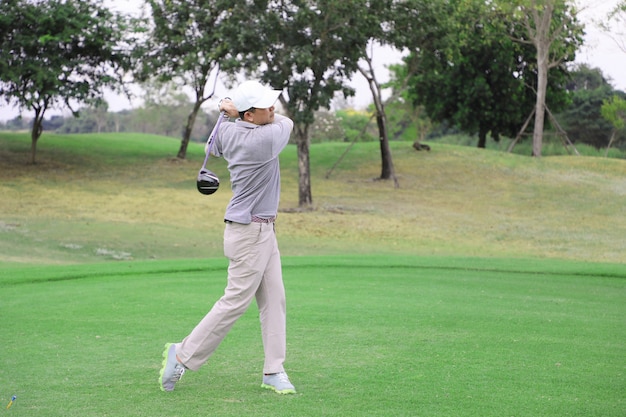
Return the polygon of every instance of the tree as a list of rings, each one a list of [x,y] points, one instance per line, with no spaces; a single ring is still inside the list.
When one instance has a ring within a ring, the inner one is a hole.
[[[520,0],[510,1],[500,1],[500,6],[507,14],[512,12],[515,22],[520,22],[524,32],[520,37],[517,33],[512,33],[511,37],[521,43],[533,45],[536,51],[537,77],[537,83],[533,139],[533,156],[541,157],[546,105],[546,94],[548,86],[548,73],[550,69],[558,67],[566,60],[573,60],[575,52],[582,41],[583,29],[576,16],[576,10],[565,0]]]
[[[403,1],[385,0],[371,3],[369,14],[379,16],[379,22],[373,22],[364,28],[369,35],[369,50],[373,50],[372,44],[379,43],[392,46],[398,49],[420,50],[428,45],[433,28],[431,24],[433,21],[432,17],[445,8],[445,2],[436,2],[421,0],[407,0]],[[410,69],[403,80],[399,80],[393,84],[395,87],[394,94],[384,102],[382,96],[383,89],[390,86],[380,84],[377,79],[372,60],[374,55],[370,52],[363,51],[358,71],[367,80],[372,96],[379,136],[382,168],[380,179],[388,179],[393,178],[395,186],[399,186],[395,173],[389,142],[389,119],[386,109],[386,104],[397,100],[404,90],[412,73]],[[396,72],[396,76],[400,73]]]
[[[409,89],[405,97],[416,105],[422,105],[430,118],[436,122],[447,122],[470,134],[478,134],[478,147],[485,148],[488,134],[497,142],[501,135],[514,137],[535,105],[536,68],[532,47],[512,41],[507,35],[510,22],[499,10],[479,0],[450,2],[448,12],[434,15],[436,32],[428,47],[415,50],[407,59],[407,65],[393,68],[396,79],[404,79],[410,65],[415,66],[414,74],[409,81]],[[563,89],[566,71],[561,67],[553,72],[548,85],[550,92],[548,99],[554,109],[559,109],[567,100]]]
[[[102,91],[105,86],[116,88],[120,86],[122,74],[128,67],[128,55],[123,42],[126,21],[123,16],[112,12],[104,6],[102,0],[3,0],[0,4],[0,94],[8,103],[33,110],[35,114],[31,132],[31,163],[35,163],[36,145],[42,133],[44,116],[48,109],[59,106],[66,106],[76,115],[74,108],[78,103],[96,103],[102,100]]]
[[[18,116],[14,118],[6,121],[5,126],[7,130],[24,130],[29,128],[29,121],[24,119],[20,116]]]
[[[137,116],[145,127],[142,131],[149,133],[154,133],[174,137],[179,137],[186,134],[188,140],[193,140],[193,134],[196,129],[198,124],[202,125],[204,116],[203,112],[199,111],[194,120],[194,125],[191,131],[186,132],[181,124],[181,120],[187,119],[191,111],[194,107],[195,103],[190,101],[189,96],[183,92],[173,83],[159,84],[161,83],[143,83],[143,101],[144,105],[138,109]]]
[[[619,131],[623,132],[626,126],[626,99],[615,95],[608,99],[604,100],[601,110],[602,117],[613,125],[613,131],[610,139],[607,145],[606,154],[607,156],[611,146],[615,139]]]
[[[344,141],[346,138],[346,132],[342,124],[342,120],[337,114],[337,112],[332,112],[326,109],[324,109],[317,112],[315,116],[315,121],[310,130],[310,143],[320,143],[330,141]]]
[[[369,37],[364,29],[378,22],[375,15],[368,13],[368,0],[292,0],[279,2],[266,2],[266,11],[254,17],[258,37],[250,40],[260,53],[250,54],[249,61],[261,60],[265,66],[260,70],[261,79],[275,88],[284,88],[288,96],[280,96],[281,103],[295,124],[295,137],[298,154],[299,184],[299,207],[310,208],[313,202],[310,178],[310,143],[309,132],[317,110],[329,107],[332,99],[338,91],[346,97],[355,92],[346,83],[346,77],[356,71],[356,66]],[[261,1],[256,8],[261,8]]]
[[[367,53],[363,60],[367,66],[358,65],[358,70],[367,81],[372,94],[375,111],[375,115],[379,133],[379,139],[381,154],[381,163],[382,169],[380,179],[385,180],[393,178],[396,187],[399,187],[394,168],[389,142],[387,117],[385,109],[385,104],[382,98],[382,88],[376,77],[373,65],[372,59]]]
[[[109,119],[108,107],[108,103],[102,102],[97,104],[91,109],[96,125],[96,132],[100,133],[108,131],[107,127]]]
[[[570,79],[566,85],[567,92],[570,97],[570,104],[558,116],[560,122],[572,141],[592,145],[598,149],[606,146],[612,127],[610,122],[601,116],[601,108],[604,101],[616,94],[610,84],[603,75],[600,69],[592,68],[583,64],[575,68],[570,74]]]
[[[256,8],[246,8],[247,2],[242,0],[146,0],[151,10],[151,19],[143,19],[138,22],[135,30],[146,35],[144,41],[135,49],[136,77],[142,82],[154,77],[161,83],[176,82],[180,88],[190,88],[193,93],[193,105],[182,130],[182,138],[177,157],[184,159],[196,119],[202,105],[213,96],[220,71],[230,74],[238,72],[244,64],[237,58],[238,54],[246,51],[245,32],[245,18],[260,11]]]
[[[348,142],[361,141],[372,141],[376,139],[375,135],[377,133],[370,129],[371,116],[368,111],[360,110],[351,109],[341,109],[334,112],[340,121],[345,133],[344,141]]]
[[[43,129],[46,130],[53,131],[62,127],[65,121],[65,117],[58,115],[54,115],[48,120],[44,120],[43,125]]]

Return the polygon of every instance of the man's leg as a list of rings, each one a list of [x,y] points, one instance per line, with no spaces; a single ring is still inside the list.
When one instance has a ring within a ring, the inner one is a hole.
[[[256,296],[259,309],[265,357],[263,381],[261,385],[263,388],[270,389],[280,394],[296,394],[295,388],[284,371],[283,365],[286,355],[286,305],[280,257],[273,226],[268,229],[271,245],[268,245],[268,263]]]
[[[270,374],[284,372],[283,364],[286,356],[286,307],[285,292],[283,283],[281,261],[273,225],[268,228],[270,243],[266,247],[268,251],[266,255],[269,260],[259,287],[256,293],[257,304],[259,309],[263,343],[265,355],[264,374]]]
[[[247,225],[234,223],[227,224],[224,234],[224,255],[229,258],[228,283],[224,294],[215,304],[211,310],[182,342],[177,347],[177,356],[186,367],[192,370],[198,370],[214,352],[239,317],[245,312],[256,293],[261,281],[267,260],[263,255],[263,243],[260,239],[261,227],[257,222]]]

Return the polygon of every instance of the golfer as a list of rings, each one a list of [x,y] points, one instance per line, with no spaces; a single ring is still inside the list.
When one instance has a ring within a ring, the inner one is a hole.
[[[166,343],[159,380],[162,391],[171,391],[187,369],[198,370],[215,351],[235,322],[255,298],[258,305],[265,358],[263,372],[262,387],[283,394],[296,393],[283,367],[286,354],[286,304],[280,256],[274,226],[279,202],[280,188],[279,154],[287,145],[293,126],[291,119],[274,113],[274,104],[282,92],[270,89],[255,81],[245,81],[235,91],[232,99],[222,99],[218,108],[232,118],[240,118],[233,123],[223,123],[214,140],[211,153],[219,157],[224,157],[228,164],[233,194],[225,212],[224,253],[229,260],[227,284],[224,294],[208,313],[181,343]]]

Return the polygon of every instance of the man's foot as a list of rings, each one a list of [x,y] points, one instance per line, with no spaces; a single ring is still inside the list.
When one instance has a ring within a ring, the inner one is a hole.
[[[268,375],[264,375],[263,380],[261,387],[272,390],[280,394],[295,394],[296,392],[295,387],[291,383],[286,373],[284,372],[277,373]]]
[[[169,343],[164,346],[162,368],[160,371],[160,379],[159,377],[160,389],[163,391],[173,391],[176,382],[180,380],[185,371],[185,367],[177,360],[175,344]]]

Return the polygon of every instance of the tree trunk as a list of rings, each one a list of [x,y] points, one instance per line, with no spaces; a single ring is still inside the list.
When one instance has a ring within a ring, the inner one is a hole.
[[[368,55],[365,59],[368,64],[369,70],[364,69],[359,66],[358,70],[368,82],[376,110],[376,117],[379,135],[381,154],[381,162],[382,166],[380,179],[385,180],[393,178],[397,188],[398,184],[395,174],[392,157],[390,149],[384,104],[382,99],[381,88],[375,78],[373,64],[371,59]]]
[[[191,134],[193,129],[198,112],[202,103],[201,101],[196,101],[192,110],[188,117],[186,125],[184,129],[180,147],[176,158],[182,159],[186,159],[186,153]]]
[[[535,111],[535,121],[533,135],[532,155],[536,157],[541,157],[544,126],[545,120],[545,105],[548,75],[548,47],[545,45],[538,44],[538,72],[537,93]]]
[[[384,114],[378,113],[376,118],[379,131],[379,135],[382,164],[382,167],[380,179],[386,180],[390,179],[394,177],[394,168],[390,148],[387,132],[386,124],[386,120]]]
[[[310,173],[310,153],[308,131],[309,126],[305,125],[304,127],[296,127],[296,139],[298,160],[299,178],[299,208],[310,208],[313,204],[311,188]]]
[[[605,157],[608,157],[609,151],[614,140],[616,136],[617,130],[618,129],[613,129],[612,134],[607,146],[605,154]]]
[[[479,129],[479,140],[477,146],[479,148],[486,148],[487,135],[487,131],[483,130],[484,129]]]
[[[31,132],[31,161],[30,159],[31,164],[36,164],[36,151],[37,143],[42,133],[43,129],[43,122],[44,110],[40,109],[35,109],[35,117],[33,121],[33,124]]]
[[[546,95],[548,79],[548,73],[550,66],[551,28],[551,23],[556,3],[552,0],[539,5],[532,1],[533,8],[529,11],[534,22],[535,30],[529,29],[529,35],[536,49],[537,55],[537,91],[535,111],[535,121],[533,135],[533,146],[532,155],[535,157],[541,157],[545,116]]]

